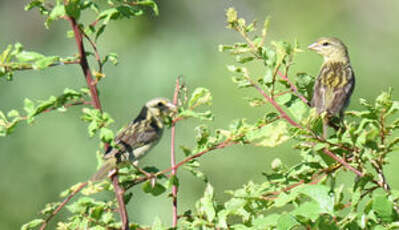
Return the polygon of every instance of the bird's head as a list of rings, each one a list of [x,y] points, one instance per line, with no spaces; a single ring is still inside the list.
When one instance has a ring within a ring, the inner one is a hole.
[[[171,103],[169,99],[165,98],[156,98],[147,102],[145,106],[152,115],[156,117],[160,117],[162,118],[170,116],[177,112],[177,107],[172,103]]]
[[[329,61],[338,62],[349,62],[349,58],[347,49],[343,42],[337,38],[331,37],[322,37],[324,38],[319,38],[317,41],[312,44],[308,46],[309,49],[314,51],[323,56],[325,62],[331,62]]]

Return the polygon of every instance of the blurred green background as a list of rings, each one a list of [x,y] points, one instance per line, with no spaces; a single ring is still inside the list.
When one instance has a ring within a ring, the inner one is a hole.
[[[159,96],[172,97],[176,77],[183,73],[190,88],[205,87],[210,89],[214,97],[212,108],[216,116],[215,121],[208,123],[211,128],[225,128],[232,120],[244,117],[253,122],[264,113],[264,109],[251,109],[243,98],[248,91],[237,90],[230,79],[231,75],[226,69],[226,65],[232,63],[232,57],[217,51],[218,44],[242,41],[238,34],[225,28],[225,10],[231,6],[235,6],[240,15],[248,20],[256,18],[261,22],[268,15],[272,17],[268,40],[286,40],[292,42],[297,39],[305,52],[299,54],[289,76],[298,71],[317,75],[322,59],[304,48],[320,36],[337,36],[347,44],[357,79],[356,87],[349,110],[359,108],[358,98],[374,99],[382,90],[399,86],[398,52],[399,30],[399,2],[386,0],[318,1],[311,0],[225,1],[204,0],[200,1],[160,1],[160,15],[140,17],[113,23],[98,42],[99,53],[117,52],[120,56],[120,64],[115,67],[109,64],[105,68],[106,78],[99,84],[100,96],[105,111],[109,112],[115,120],[112,129],[117,130],[132,119],[147,100]],[[59,193],[71,185],[89,178],[96,168],[95,152],[100,148],[97,138],[89,139],[87,132],[87,124],[80,120],[80,106],[65,113],[54,112],[41,115],[32,126],[21,123],[10,137],[0,138],[0,229],[17,229],[24,223],[35,218],[46,203],[60,200]],[[279,156],[288,166],[297,163],[301,158],[290,149],[291,143],[274,149],[237,146],[209,153],[201,158],[201,167],[215,187],[218,200],[223,201],[228,197],[222,191],[236,188],[250,180],[263,181],[261,172],[270,170],[270,161]],[[41,52],[47,55],[71,56],[77,52],[74,40],[65,37],[69,26],[65,21],[56,21],[48,31],[43,27],[43,19],[37,11],[24,12],[24,1],[0,0],[0,49],[4,50],[8,44],[20,42],[29,50]],[[24,98],[43,99],[60,94],[65,87],[76,89],[86,86],[79,65],[55,67],[45,71],[31,71],[17,72],[13,82],[0,81],[0,110],[5,111],[15,108],[22,108]],[[171,201],[164,195],[155,198],[142,192],[139,185],[132,189],[134,196],[128,207],[130,218],[140,223],[150,224],[156,215],[166,224],[171,224]],[[182,170],[180,172],[179,212],[194,207],[194,203],[203,193],[204,183]],[[163,169],[169,166],[169,131],[166,136],[150,155],[141,161],[140,166],[154,166]],[[193,146],[195,122],[180,122],[177,128],[177,145]],[[394,178],[394,166],[399,164],[399,157],[391,154],[391,164],[387,170],[387,177],[393,188],[399,188],[399,178]],[[399,99],[399,88],[393,94]],[[182,152],[178,152],[178,159],[182,158]]]

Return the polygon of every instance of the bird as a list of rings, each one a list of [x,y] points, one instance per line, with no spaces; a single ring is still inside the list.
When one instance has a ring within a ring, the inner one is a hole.
[[[314,51],[323,57],[324,60],[319,74],[315,82],[313,96],[311,102],[311,106],[316,108],[318,114],[326,113],[326,117],[323,121],[323,135],[325,139],[327,135],[327,126],[333,116],[338,116],[340,122],[342,122],[345,110],[349,104],[351,95],[352,95],[355,85],[355,76],[350,61],[348,50],[344,43],[340,39],[333,37],[323,37],[318,39],[307,47],[311,50]]]
[[[142,108],[138,116],[123,129],[119,132],[117,134],[114,140],[115,145],[107,148],[103,157],[104,162],[99,170],[89,179],[94,182],[99,181],[104,179],[115,169],[129,163],[136,167],[139,159],[145,155],[158,143],[162,136],[165,124],[165,120],[177,112],[177,107],[166,98],[154,98],[146,103]]]

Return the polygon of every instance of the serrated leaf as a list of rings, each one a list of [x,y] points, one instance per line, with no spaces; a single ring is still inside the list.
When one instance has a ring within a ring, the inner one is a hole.
[[[205,215],[208,221],[211,222],[213,221],[216,216],[216,211],[214,205],[214,190],[212,186],[208,183],[205,189],[205,191],[203,197],[197,202],[196,206],[198,211],[201,215]]]
[[[261,146],[270,147],[274,147],[283,143],[288,140],[289,140],[288,126],[286,122],[280,121],[265,126],[259,129],[251,130],[246,134],[247,139],[251,142],[255,142],[257,145]]]
[[[211,105],[212,101],[212,96],[209,90],[205,88],[196,88],[192,94],[190,99],[189,100],[188,104],[189,108],[198,107],[196,106],[207,104],[207,105]]]

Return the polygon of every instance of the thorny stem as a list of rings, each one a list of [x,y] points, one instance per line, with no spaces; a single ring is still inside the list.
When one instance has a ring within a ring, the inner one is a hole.
[[[175,167],[176,162],[175,157],[175,135],[176,129],[175,124],[176,126],[176,121],[172,121],[171,134],[171,161],[172,173],[171,171],[172,176],[176,176],[177,170]],[[174,229],[177,225],[178,218],[177,209],[177,196],[178,190],[177,185],[172,185],[172,213],[173,211],[172,218],[172,226]],[[178,102],[178,97],[180,89],[180,81],[179,76],[176,81],[176,85],[173,98],[173,103],[176,107]]]

